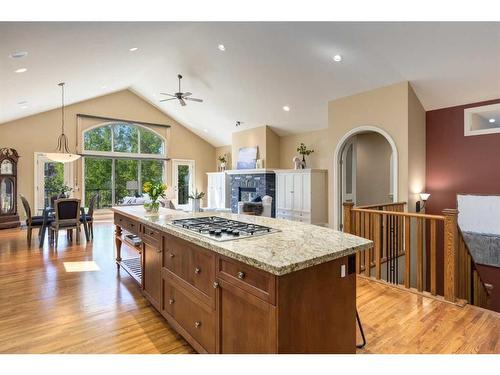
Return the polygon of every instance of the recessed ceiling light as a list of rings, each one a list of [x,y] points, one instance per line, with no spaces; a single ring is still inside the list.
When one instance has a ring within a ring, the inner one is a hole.
[[[22,105],[21,108],[23,109],[27,109],[28,107],[28,105]]]
[[[9,57],[13,59],[17,59],[22,58],[28,55],[28,52],[24,51],[15,51],[11,53],[10,52]]]
[[[133,47],[129,49],[129,51],[134,52],[138,50],[140,48],[136,47]]]
[[[105,85],[101,86],[101,89],[106,89],[107,87],[108,86]]]
[[[226,49],[226,48],[223,44],[219,44],[218,47],[219,50],[221,51],[225,51]]]
[[[16,70],[15,69],[15,73],[23,73],[27,71],[29,69],[25,68],[20,68]]]
[[[285,105],[285,106],[282,107],[284,111],[288,112],[289,110],[290,112],[290,107]]]
[[[489,123],[495,123],[496,120],[494,118],[490,118],[489,121]]]
[[[341,62],[342,60],[342,56],[338,54],[334,56],[333,55],[333,60],[336,62]]]
[[[208,133],[208,129],[204,129],[202,130],[206,133]]]

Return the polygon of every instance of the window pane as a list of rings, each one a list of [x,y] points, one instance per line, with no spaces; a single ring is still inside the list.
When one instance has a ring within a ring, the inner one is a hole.
[[[164,163],[163,161],[149,160],[142,160],[141,163],[141,180],[143,185],[145,182],[158,183],[163,182],[163,169]],[[140,186],[141,190],[142,192],[142,188]]]
[[[184,205],[189,203],[189,184],[190,180],[189,167],[188,165],[179,165],[178,168],[178,174],[177,172],[178,177],[177,182],[178,186],[177,199],[179,205]]]
[[[50,207],[50,198],[55,195],[59,195],[63,189],[64,185],[64,164],[59,162],[48,161],[44,163],[44,207]]]
[[[140,146],[141,153],[146,154],[164,154],[163,142],[162,138],[152,132],[148,130],[143,128],[139,128],[140,136],[141,139]]]
[[[137,127],[124,124],[118,124],[113,126],[114,146],[113,144],[114,151],[121,152],[138,153],[138,131]]]
[[[95,208],[104,208],[112,206],[112,192],[111,188],[112,166],[112,159],[85,157],[84,161],[85,167],[85,178],[84,182],[85,186],[85,206],[88,206],[91,197],[95,194],[97,194],[97,200],[96,198]]]
[[[90,130],[84,133],[84,149],[94,151],[111,151],[111,126],[107,125]]]
[[[122,201],[124,197],[129,196],[134,196],[139,193],[138,178],[138,169],[139,161],[137,160],[115,159],[115,201],[118,205]]]

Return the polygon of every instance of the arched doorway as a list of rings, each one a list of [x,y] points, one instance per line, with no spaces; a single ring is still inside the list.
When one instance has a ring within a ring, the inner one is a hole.
[[[356,195],[362,187],[359,183],[360,177],[366,176],[366,165],[364,169],[359,167],[360,159],[357,152],[360,146],[360,139],[363,139],[363,145],[371,137],[374,141],[377,138],[382,139],[382,143],[386,143],[387,152],[387,186],[389,190],[385,195],[387,199],[371,203],[397,202],[398,198],[398,156],[396,144],[390,135],[384,130],[374,126],[362,126],[351,130],[344,135],[337,144],[334,155],[334,170],[333,183],[334,205],[333,225],[335,229],[342,229],[342,210],[343,202],[350,199],[356,203],[359,199]],[[364,153],[369,155],[370,150],[365,148]],[[379,187],[379,184],[374,184],[368,188]],[[362,204],[366,204],[366,200]]]

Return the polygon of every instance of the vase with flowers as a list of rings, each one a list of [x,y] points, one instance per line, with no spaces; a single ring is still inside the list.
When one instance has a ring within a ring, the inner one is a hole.
[[[157,214],[159,210],[160,205],[159,198],[165,198],[165,194],[167,187],[165,183],[160,183],[144,182],[143,188],[143,192],[149,195],[150,201],[144,204],[144,208],[148,213]]]
[[[225,153],[224,155],[222,155],[218,156],[218,160],[220,164],[219,169],[222,172],[226,170],[227,161],[227,157]]]
[[[192,211],[193,213],[200,212],[200,205],[201,199],[203,199],[205,195],[205,193],[203,192],[198,192],[197,188],[195,192],[196,193],[189,195],[189,197],[192,201]]]
[[[312,149],[308,149],[306,145],[303,143],[299,143],[301,144],[297,147],[297,151],[301,156],[302,154],[302,168],[305,169],[306,167],[306,163],[305,156],[308,156],[314,152],[314,150]]]

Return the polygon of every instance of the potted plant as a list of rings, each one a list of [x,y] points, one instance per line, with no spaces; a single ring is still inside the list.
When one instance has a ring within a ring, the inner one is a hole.
[[[220,155],[218,158],[218,160],[220,163],[220,171],[224,171],[226,168],[227,158],[225,153],[224,155]]]
[[[149,195],[151,201],[144,203],[144,207],[147,212],[156,214],[159,210],[160,205],[159,198],[165,198],[165,193],[167,188],[166,184],[162,183],[157,183],[145,182],[143,186],[143,191]]]
[[[205,194],[204,192],[198,192],[196,188],[195,194],[189,195],[189,197],[192,201],[192,209],[193,213],[201,211],[200,210],[200,200],[204,198]]]
[[[301,156],[302,154],[302,161],[303,163],[302,168],[304,169],[306,166],[306,162],[305,158],[306,154],[308,156],[315,151],[312,149],[308,149],[306,145],[304,143],[300,143],[300,144],[297,148],[297,153],[298,151]]]

